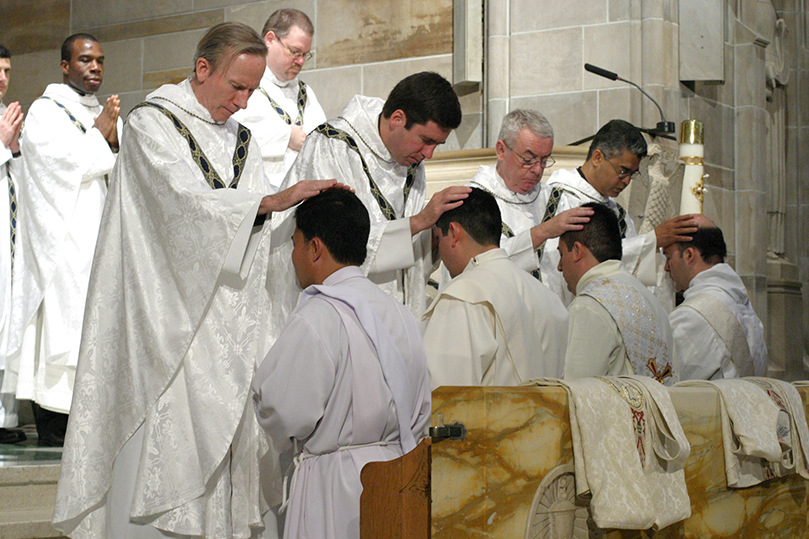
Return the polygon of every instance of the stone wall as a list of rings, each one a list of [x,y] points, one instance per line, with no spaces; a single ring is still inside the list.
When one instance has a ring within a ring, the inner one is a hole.
[[[432,70],[452,79],[452,0],[363,1],[305,0],[248,2],[241,0],[156,0],[141,2],[122,0],[49,0],[33,3],[22,0],[3,0],[3,30],[0,41],[12,50],[13,75],[6,102],[18,100],[26,107],[40,95],[48,83],[62,81],[59,66],[59,45],[70,33],[82,31],[91,33],[101,41],[106,57],[105,78],[101,94],[118,93],[125,113],[161,84],[182,80],[191,72],[194,47],[207,28],[222,21],[243,22],[259,30],[271,12],[282,7],[295,7],[309,14],[316,28],[313,44],[314,58],[307,65],[303,78],[314,88],[328,117],[336,116],[355,93],[384,97],[401,78],[418,71]],[[480,91],[463,96],[464,122],[447,142],[446,149],[480,148],[482,144]]]

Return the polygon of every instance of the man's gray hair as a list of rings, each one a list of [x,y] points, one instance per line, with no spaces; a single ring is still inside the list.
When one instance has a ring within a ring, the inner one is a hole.
[[[227,67],[233,59],[243,54],[265,57],[267,53],[266,45],[255,30],[244,24],[235,22],[224,22],[216,25],[209,29],[198,44],[194,58],[195,69],[198,58],[205,58],[211,64],[211,72],[215,72],[222,66]]]
[[[518,136],[522,129],[527,128],[539,138],[553,138],[553,128],[546,118],[541,113],[527,109],[515,109],[509,113],[504,117],[498,137],[499,140],[503,140],[508,146],[512,147],[516,144]]]
[[[287,36],[293,26],[297,26],[306,34],[311,38],[314,34],[314,27],[308,16],[303,12],[296,9],[286,8],[288,9],[279,9],[272,13],[265,23],[261,35],[263,39],[269,31],[273,31],[278,38],[283,38]]]

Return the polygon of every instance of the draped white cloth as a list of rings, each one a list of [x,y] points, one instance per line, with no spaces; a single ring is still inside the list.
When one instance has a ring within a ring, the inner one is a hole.
[[[282,191],[302,180],[334,178],[352,188],[369,211],[371,223],[367,257],[362,269],[368,278],[397,300],[407,305],[418,319],[426,308],[426,281],[433,268],[431,253],[431,235],[429,230],[411,236],[409,218],[423,210],[426,186],[423,163],[416,167],[414,183],[406,201],[403,194],[408,168],[397,164],[381,140],[378,129],[378,119],[384,103],[381,99],[358,96],[351,100],[337,119],[328,120],[331,125],[348,133],[355,141],[379,190],[394,210],[396,220],[387,220],[372,192],[358,154],[344,141],[329,138],[315,131],[308,136],[299,155],[281,186]],[[294,209],[273,215],[273,244],[270,263],[272,277],[270,284],[273,301],[272,332],[277,335],[295,306],[297,297],[296,279],[290,256],[292,249],[291,237],[294,231]]]
[[[569,307],[569,325],[567,351],[565,362],[565,379],[591,376],[640,374],[637,364],[644,364],[651,358],[655,358],[656,369],[663,372],[668,364],[674,369],[672,362],[673,343],[671,330],[665,310],[648,290],[636,279],[623,270],[618,260],[607,260],[592,268],[582,276],[577,284],[577,296]],[[616,297],[607,305],[596,299],[594,286],[602,287],[608,278],[622,285],[627,297]],[[631,308],[627,316],[617,319],[613,316],[611,309],[624,309]],[[677,380],[676,370],[664,381],[668,385]],[[636,301],[643,310],[639,315],[635,310]],[[641,372],[652,377],[652,372],[647,368]]]
[[[292,478],[292,491],[285,524],[284,537],[326,539],[359,538],[360,471],[367,462],[390,460],[402,456],[404,441],[397,412],[406,407],[411,411],[406,420],[411,445],[420,438],[428,425],[431,414],[431,398],[428,373],[419,331],[415,320],[405,307],[392,299],[367,279],[358,267],[350,266],[336,271],[323,282],[324,288],[337,291],[340,296],[349,298],[349,303],[334,299],[334,295],[307,288],[283,332],[259,367],[252,385],[258,418],[280,451],[295,445],[300,448],[299,466]],[[404,380],[390,379],[379,343],[383,338],[391,340],[400,357],[396,360],[404,373]],[[363,307],[377,318],[376,328],[357,315]],[[402,406],[398,405],[396,385],[410,386]]]
[[[127,121],[102,222],[89,293],[74,401],[66,438],[53,525],[73,538],[103,538],[115,535],[105,527],[109,516],[124,512],[142,524],[183,536],[249,538],[261,521],[260,479],[270,488],[271,477],[259,479],[259,460],[269,447],[249,405],[249,386],[258,360],[268,349],[264,331],[269,299],[266,289],[270,226],[252,227],[260,201],[267,188],[257,145],[251,141],[238,188],[212,189],[173,123],[157,110],[147,107],[134,110]],[[189,130],[226,186],[235,177],[232,159],[237,138],[237,123],[232,120],[213,126],[211,116],[196,99],[188,80],[178,85],[164,85],[146,98],[171,110]],[[123,500],[124,507],[107,506],[113,469],[135,473],[135,496]],[[138,461],[119,462],[116,457],[137,430],[143,435]]]
[[[763,325],[753,308],[742,280],[728,264],[721,263],[701,272],[694,277],[684,295],[686,300],[703,295],[722,303],[734,318],[729,322],[738,324],[743,332],[753,364],[739,364],[742,358],[732,357],[731,351],[715,328],[695,309],[682,305],[671,312],[669,318],[673,332],[676,358],[680,365],[680,379],[706,379],[733,378],[746,373],[762,376],[766,373],[767,351]]]
[[[715,388],[719,395],[720,405],[720,415],[727,482],[728,488],[742,488],[756,485],[766,480],[779,476],[779,464],[784,453],[779,438],[779,429],[786,428],[783,433],[789,433],[789,425],[783,421],[782,410],[761,384],[754,381],[767,379],[745,379],[721,379],[710,381],[690,380],[679,383],[678,386],[707,386]],[[770,387],[778,382],[774,380],[767,380]],[[786,404],[790,399],[780,399]]]
[[[638,235],[633,220],[627,212],[625,218],[627,227],[624,240],[622,242],[622,255],[621,264],[625,271],[636,277],[646,286],[658,286],[658,265],[662,274],[662,265],[657,262],[657,241],[654,231]],[[615,199],[603,196],[580,175],[577,169],[555,171],[548,180],[548,188],[560,187],[564,190],[557,209],[557,213],[591,202],[598,202],[606,205],[619,215],[619,206]],[[572,299],[561,273],[557,269],[559,260],[558,247],[558,238],[546,240],[541,266],[543,281],[562,298],[567,306]]]
[[[11,150],[0,144],[0,428],[14,427],[18,425],[16,392],[14,388],[9,388],[7,392],[3,392],[3,381],[5,374],[6,354],[11,308],[11,217],[10,198],[13,179],[11,175],[19,168],[19,158],[13,159]],[[0,101],[0,116],[7,107]]]
[[[422,318],[422,329],[433,388],[444,385],[505,386],[521,384],[533,378],[545,377],[562,378],[565,352],[568,315],[559,298],[513,262],[504,249],[492,249],[472,258],[466,268],[441,290]]]
[[[502,222],[513,232],[514,236],[509,238],[505,233],[501,235],[500,247],[505,250],[511,260],[523,270],[530,272],[540,268],[540,260],[531,238],[530,229],[541,223],[546,210],[550,189],[545,183],[540,183],[530,192],[525,194],[517,193],[509,189],[496,170],[496,165],[480,167],[468,186],[483,188],[494,196],[500,209]],[[543,283],[546,278],[546,273],[554,279],[557,273],[554,267],[553,273],[542,272]]]
[[[297,157],[298,152],[288,147],[291,133],[291,127],[274,108],[265,94],[258,90],[253,93],[246,108],[235,113],[233,118],[249,128],[261,151],[265,172],[274,190],[278,189],[285,175]],[[275,102],[279,106],[283,109],[294,124],[299,113],[298,106],[299,77],[285,82],[281,81],[266,67],[260,85]],[[302,128],[308,134],[316,127],[326,121],[326,116],[311,86],[306,85],[307,100],[304,109]]]
[[[21,140],[22,170],[17,186],[18,204],[18,247],[15,259],[12,299],[13,303],[9,341],[9,366],[14,375],[6,378],[4,385],[13,384],[20,399],[32,399],[45,408],[64,413],[69,412],[91,264],[107,187],[106,181],[115,161],[115,155],[99,130],[93,127],[94,119],[103,109],[94,95],[80,95],[65,84],[49,84],[41,98],[32,103],[26,118]],[[34,355],[27,353],[28,346],[21,349],[25,329],[40,310],[36,331],[39,341]],[[65,107],[84,128],[84,133],[56,103]]]
[[[536,380],[537,385],[562,385],[568,391],[576,488],[577,496],[591,493],[590,507],[594,521],[599,528],[646,529],[653,527],[660,529],[689,517],[691,513],[690,502],[685,483],[684,465],[690,453],[690,445],[681,426],[668,391],[656,381],[643,376],[621,376],[559,381],[553,380]]]

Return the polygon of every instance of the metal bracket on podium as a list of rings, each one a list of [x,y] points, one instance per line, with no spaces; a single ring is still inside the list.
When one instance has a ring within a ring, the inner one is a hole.
[[[464,425],[458,422],[448,425],[443,425],[443,414],[438,414],[437,421],[438,425],[429,427],[429,434],[433,441],[436,442],[447,439],[458,440],[464,441],[467,431]]]

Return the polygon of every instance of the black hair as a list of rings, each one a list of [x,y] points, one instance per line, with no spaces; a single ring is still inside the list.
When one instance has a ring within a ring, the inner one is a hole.
[[[0,44],[0,58],[6,58],[10,59],[11,58],[11,54],[10,50],[6,47],[4,45]]]
[[[362,265],[367,255],[367,243],[370,231],[370,218],[367,210],[358,197],[350,191],[340,188],[330,188],[301,203],[295,211],[296,226],[303,233],[305,240],[310,241],[316,237],[321,239],[336,262],[349,265]]]
[[[461,205],[445,212],[437,220],[436,225],[445,236],[448,232],[450,222],[456,222],[479,244],[483,246],[499,246],[502,228],[501,213],[495,199],[490,193],[478,188],[473,188]]]
[[[689,234],[693,240],[689,242],[680,242],[676,244],[678,248],[681,252],[690,247],[694,247],[700,254],[704,262],[711,264],[722,263],[727,255],[727,247],[721,230],[717,227],[700,227],[696,232]]]
[[[72,53],[73,43],[79,39],[99,43],[99,41],[92,35],[85,33],[75,33],[64,40],[61,47],[61,60],[64,61],[70,62],[72,58]]]
[[[560,240],[564,242],[568,249],[572,248],[574,243],[578,242],[587,247],[599,263],[609,260],[622,260],[622,245],[618,219],[614,212],[604,204],[590,202],[581,206],[592,208],[594,212],[587,223],[583,223],[583,228],[579,230],[569,230],[561,235]]]
[[[591,158],[595,150],[600,149],[607,159],[612,159],[621,156],[624,151],[628,151],[641,159],[647,155],[647,145],[640,130],[630,123],[619,119],[615,119],[610,121],[599,129],[594,138],[588,151],[587,160]]]
[[[457,96],[450,83],[442,76],[433,72],[421,72],[409,76],[397,83],[389,95],[383,107],[382,116],[389,119],[396,110],[401,110],[405,113],[406,121],[405,128],[410,129],[413,124],[426,124],[431,120],[444,129],[455,129],[460,125],[462,117],[461,107]]]

